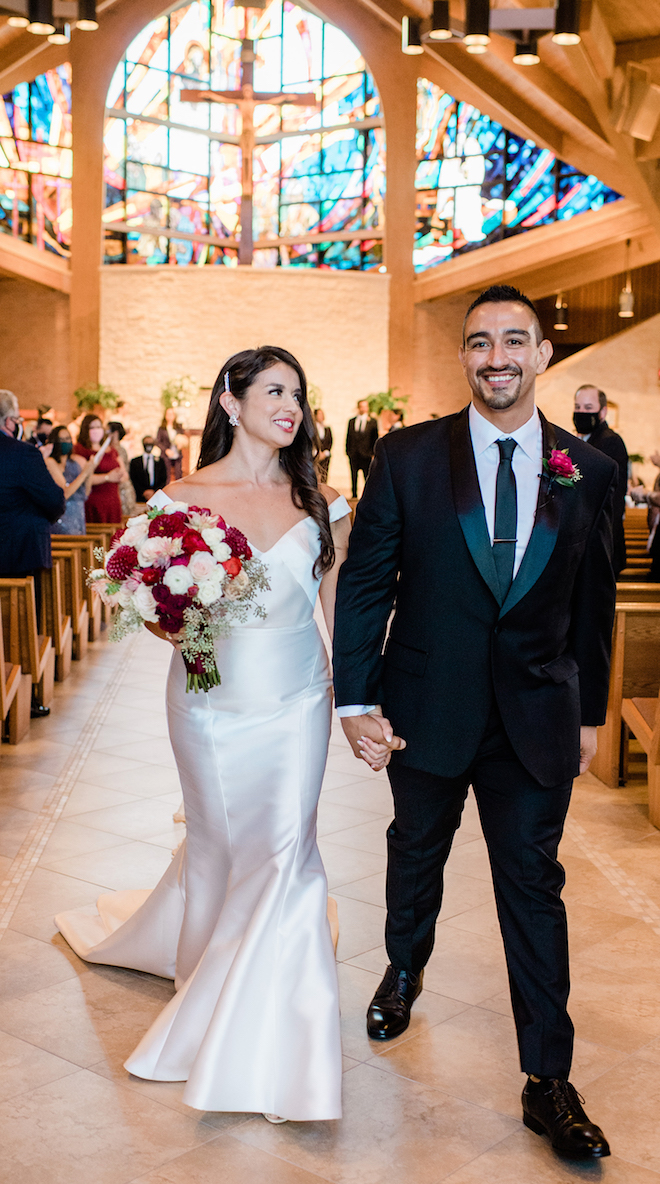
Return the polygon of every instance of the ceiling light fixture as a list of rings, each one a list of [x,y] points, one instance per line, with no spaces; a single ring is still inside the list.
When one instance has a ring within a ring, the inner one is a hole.
[[[55,32],[55,24],[53,18],[53,9],[52,0],[28,0],[28,13],[29,23],[27,26],[28,31],[36,35],[47,35]]]
[[[567,309],[567,305],[563,300],[563,296],[560,291],[556,296],[554,315],[554,323],[553,328],[558,331],[564,331],[568,329]]]
[[[629,259],[631,240],[627,238],[625,253],[625,284],[619,295],[619,308],[618,317],[626,319],[634,317],[634,295],[631,285],[631,276],[629,263]]]
[[[55,31],[48,36],[48,40],[51,44],[62,45],[68,44],[70,41],[70,26],[62,21],[56,19],[56,26]]]
[[[525,32],[523,41],[516,42],[515,51],[513,58],[513,63],[517,65],[530,66],[538,64],[540,60],[537,50],[537,39],[529,33]]]
[[[429,39],[440,41],[452,39],[452,32],[450,26],[449,0],[434,0],[431,25],[428,35]]]
[[[421,54],[424,52],[421,39],[421,21],[415,18],[407,17],[402,18],[402,51],[406,54],[411,56]]]
[[[16,15],[8,17],[8,25],[15,28],[26,28],[30,23],[28,18],[24,16]]]
[[[564,46],[570,46],[578,44],[581,39],[579,31],[580,15],[580,0],[558,0],[555,21],[555,28],[552,39],[555,43]]]
[[[76,28],[82,31],[95,31],[99,27],[97,18],[96,7],[96,0],[78,0],[78,18],[76,22]]]
[[[466,0],[465,19],[465,29],[464,42],[469,52],[474,53],[485,53],[490,40],[490,7],[489,0]]]

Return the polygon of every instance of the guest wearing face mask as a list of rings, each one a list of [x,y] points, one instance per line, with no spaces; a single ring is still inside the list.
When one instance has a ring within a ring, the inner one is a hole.
[[[154,456],[155,441],[152,436],[144,436],[143,441],[143,455],[133,458],[130,462],[129,471],[130,477],[135,493],[135,497],[138,502],[147,502],[156,491],[163,488],[167,483],[167,468],[165,460],[160,455]]]
[[[126,471],[117,453],[110,445],[110,437],[103,444],[105,432],[102,422],[98,416],[91,414],[84,416],[80,429],[78,441],[74,446],[73,455],[80,456],[86,461],[98,453],[96,469],[91,478],[91,489],[85,505],[86,522],[105,523],[121,523],[122,517],[121,506],[118,488],[120,482],[127,478]]]
[[[85,462],[82,457],[72,457],[73,445],[70,433],[65,425],[59,425],[53,428],[48,438],[48,442],[52,447],[51,456],[45,459],[46,466],[55,483],[63,489],[65,498],[65,509],[60,518],[51,525],[51,534],[85,535],[85,502],[90,486],[90,480],[96,465],[96,453]]]
[[[607,425],[607,395],[592,384],[584,384],[576,390],[573,420],[577,434],[584,440],[613,459],[617,463],[619,474],[614,500],[613,521],[613,538],[614,544],[613,563],[616,576],[626,567],[626,553],[624,529],[625,499],[628,482],[628,455],[624,440]]]

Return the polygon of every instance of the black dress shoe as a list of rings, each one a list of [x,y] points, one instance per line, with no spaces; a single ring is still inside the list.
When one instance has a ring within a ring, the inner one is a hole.
[[[536,1083],[529,1078],[522,1095],[524,1125],[538,1134],[547,1134],[553,1147],[558,1153],[571,1158],[602,1158],[610,1155],[610,1149],[602,1130],[590,1121],[581,1104],[581,1100],[575,1088],[565,1079],[543,1078]]]
[[[42,718],[50,715],[50,707],[44,706],[37,703],[32,703],[31,708],[31,718]]]
[[[395,1038],[407,1029],[410,1021],[410,1011],[413,1003],[422,990],[423,970],[418,975],[402,970],[398,970],[389,965],[384,977],[370,1004],[367,1014],[367,1031],[370,1038],[378,1040],[387,1040]]]

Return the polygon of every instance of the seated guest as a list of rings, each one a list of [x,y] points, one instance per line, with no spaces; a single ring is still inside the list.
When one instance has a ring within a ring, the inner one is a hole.
[[[80,429],[78,441],[74,446],[73,455],[83,457],[85,461],[97,453],[102,453],[97,460],[96,469],[91,478],[91,489],[86,501],[85,510],[86,521],[98,523],[120,523],[122,516],[118,485],[126,477],[126,471],[117,453],[109,444],[109,440],[104,443],[105,429],[102,422],[98,416],[90,414],[84,417]]]
[[[151,436],[144,436],[143,441],[143,455],[133,458],[130,462],[129,471],[130,477],[135,493],[135,497],[138,502],[147,502],[155,492],[164,487],[167,483],[168,478],[166,462],[161,456],[154,456],[155,439]]]
[[[47,442],[52,445],[51,455],[45,459],[46,466],[55,483],[64,490],[65,504],[64,513],[55,523],[51,524],[51,534],[84,535],[86,530],[85,521],[85,502],[90,486],[89,478],[93,474],[96,462],[95,453],[86,462],[80,457],[72,457],[73,443],[69,430],[65,425],[58,425],[51,431]]]
[[[52,566],[49,525],[63,514],[65,501],[64,492],[53,479],[39,450],[16,438],[21,431],[22,421],[16,396],[9,390],[0,390],[0,536],[2,543],[0,550],[0,577],[15,577],[38,576],[39,570]],[[39,705],[33,699],[32,716],[36,717],[49,714],[50,709]],[[39,579],[35,578],[38,618],[40,607],[39,600],[40,586]]]

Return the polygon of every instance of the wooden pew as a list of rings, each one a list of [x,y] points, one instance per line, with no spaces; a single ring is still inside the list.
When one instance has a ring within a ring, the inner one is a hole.
[[[617,588],[616,595],[617,603],[660,603],[660,584],[650,583],[638,583],[632,582],[617,583]]]
[[[52,638],[55,654],[55,677],[58,682],[64,681],[71,671],[73,637],[71,617],[65,613],[62,586],[62,569],[60,560],[53,554],[52,569],[41,569],[41,630]]]
[[[598,730],[598,750],[589,770],[607,785],[614,787],[619,785],[621,769],[621,724],[623,699],[655,697],[660,690],[660,604],[619,603],[616,609],[613,636],[612,658],[606,724]]]
[[[89,636],[89,616],[85,594],[80,551],[75,548],[58,547],[54,553],[60,565],[61,575],[61,584],[64,610],[71,620],[73,638],[72,656],[75,661],[81,660],[87,652]]]
[[[81,572],[83,584],[83,593],[88,610],[89,641],[96,641],[100,637],[102,614],[102,603],[99,597],[87,583],[88,573],[97,566],[93,552],[96,541],[90,536],[59,535],[52,535],[52,553],[55,557],[60,549],[76,548],[80,551],[81,559]]]
[[[20,665],[24,674],[30,674],[36,701],[43,706],[48,706],[53,698],[54,686],[55,653],[50,637],[38,633],[34,579],[30,576],[23,578],[0,578],[0,598],[4,636],[10,663]]]
[[[105,524],[89,523],[86,527],[87,537],[92,539],[93,547],[102,546],[105,551],[109,551],[111,541],[117,530],[123,528],[123,524]],[[116,614],[118,608],[102,603],[101,610],[101,618],[104,624],[108,625]],[[99,566],[95,558],[93,567]],[[85,536],[74,536],[80,538]]]
[[[5,660],[2,618],[0,613],[0,714],[4,727],[4,734],[10,744],[15,745],[28,733],[30,728],[32,679],[29,673],[23,673],[20,665]]]
[[[624,724],[622,741],[623,745],[623,781],[627,780],[627,750],[631,732],[647,754],[647,770],[649,805],[649,821],[660,829],[660,705],[658,697],[633,697],[623,699],[621,711]]]

